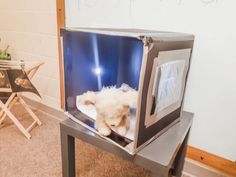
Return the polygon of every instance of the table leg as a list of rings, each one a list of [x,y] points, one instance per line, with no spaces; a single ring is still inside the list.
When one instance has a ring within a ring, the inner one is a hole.
[[[23,126],[19,121],[6,106],[5,106],[1,100],[0,101],[0,107],[13,122],[24,135],[29,139],[31,138],[31,135],[29,133]]]
[[[188,132],[180,148],[175,160],[175,163],[173,171],[173,175],[177,177],[181,177],[182,175],[182,173],[184,165],[185,159],[187,148],[187,144],[188,140],[189,132]]]
[[[61,144],[62,162],[62,169],[63,177],[75,177],[75,146],[74,137],[71,136],[67,134],[66,130],[61,126],[60,128],[61,136]]]

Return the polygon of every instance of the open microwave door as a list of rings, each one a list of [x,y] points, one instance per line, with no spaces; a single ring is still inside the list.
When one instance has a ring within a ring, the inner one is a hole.
[[[138,89],[141,91],[139,101],[139,108],[137,117],[139,118],[136,128],[135,148],[139,149],[146,144],[161,134],[177,122],[178,122],[182,111],[182,105],[186,83],[190,62],[192,47],[192,43],[186,42],[166,46],[159,43],[158,45],[157,43],[150,47],[150,50],[146,53],[144,71],[143,69],[141,85],[143,87]]]
[[[191,51],[191,49],[181,49],[183,50],[163,51],[159,52],[159,55],[154,60],[150,82],[148,90],[147,105],[145,120],[145,126],[148,127],[152,125],[160,120],[165,116],[171,112],[172,112],[181,106],[185,86],[185,82],[189,64],[189,60]]]

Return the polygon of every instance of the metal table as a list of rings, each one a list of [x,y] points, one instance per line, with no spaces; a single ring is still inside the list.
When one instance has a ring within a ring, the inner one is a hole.
[[[130,155],[126,152],[113,144],[103,139],[97,135],[80,125],[76,123],[70,119],[66,119],[66,120],[60,123],[61,141],[62,165],[63,177],[75,177],[75,143],[74,139],[77,138],[81,140],[96,146],[102,149],[117,155],[124,159],[129,160],[151,171],[153,176],[158,177],[167,177],[173,175],[179,177],[181,177],[186,153],[187,142],[190,128],[192,124],[193,114],[188,112],[183,112],[181,117],[181,121],[173,126],[164,133],[141,150],[135,155]]]

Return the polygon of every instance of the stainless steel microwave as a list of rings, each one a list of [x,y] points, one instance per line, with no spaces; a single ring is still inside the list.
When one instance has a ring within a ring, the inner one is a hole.
[[[99,92],[104,87],[114,86],[119,88],[122,84],[126,84],[137,91],[138,95],[137,102],[137,107],[132,111],[133,117],[129,135],[122,136],[113,131],[110,136],[101,136],[105,139],[115,144],[129,153],[134,154],[143,147],[180,120],[186,83],[189,70],[192,51],[193,50],[194,36],[190,34],[134,29],[121,29],[72,28],[68,29],[61,29],[61,36],[63,55],[65,98],[65,112],[67,116],[94,132],[98,133],[94,126],[95,120],[89,113],[87,114],[79,109],[76,103],[76,97],[88,91]]]

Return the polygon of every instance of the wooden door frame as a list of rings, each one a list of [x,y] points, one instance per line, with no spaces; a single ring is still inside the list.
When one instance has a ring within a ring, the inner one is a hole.
[[[62,109],[64,110],[65,100],[64,94],[65,96],[64,88],[64,84],[63,69],[63,65],[62,50],[60,33],[60,29],[65,27],[65,0],[56,0],[57,17],[57,21],[58,41],[58,48],[59,64],[60,86],[60,104]]]

